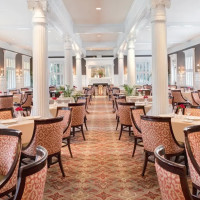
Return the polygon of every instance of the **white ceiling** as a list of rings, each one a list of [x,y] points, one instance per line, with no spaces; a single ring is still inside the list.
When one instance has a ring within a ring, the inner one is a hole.
[[[123,35],[125,28],[124,23],[128,13],[134,0],[63,0],[66,10],[70,14],[73,24],[74,34],[80,37],[82,44],[82,48],[90,51],[90,55],[92,50],[99,51],[104,51],[112,50],[117,47],[118,38]],[[32,13],[28,9],[27,0],[0,0],[0,40],[27,50],[32,50],[32,28],[31,23]],[[200,37],[200,11],[199,13],[200,4],[200,0],[171,0],[171,7],[167,11],[167,34],[168,48],[170,48],[194,38]],[[138,32],[136,42],[136,51],[151,51],[151,27],[149,22]],[[63,52],[63,46],[64,44],[62,35],[49,24],[48,33],[48,37],[49,51],[54,52]],[[95,7],[101,7],[102,11],[97,11]],[[58,0],[51,0],[56,2]]]

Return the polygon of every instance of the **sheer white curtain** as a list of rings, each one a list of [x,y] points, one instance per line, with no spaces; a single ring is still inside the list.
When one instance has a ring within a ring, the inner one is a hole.
[[[186,86],[190,86],[193,87],[194,85],[194,72],[195,56],[195,50],[196,49],[192,48],[191,49],[184,51],[185,55],[185,68],[186,82]]]
[[[6,77],[7,89],[11,89],[16,88],[16,65],[15,63],[16,53],[5,50],[4,53],[4,68],[6,75]]]
[[[23,68],[24,82],[24,87],[29,87],[31,86],[31,82],[30,69],[30,57],[26,56],[22,56]]]

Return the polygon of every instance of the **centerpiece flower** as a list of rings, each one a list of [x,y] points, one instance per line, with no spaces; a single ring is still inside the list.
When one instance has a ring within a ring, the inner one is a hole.
[[[52,100],[57,100],[57,97],[52,97]]]
[[[23,108],[21,107],[17,107],[15,110],[18,112],[19,111],[23,111]]]
[[[148,99],[148,96],[144,96],[144,99]]]
[[[185,105],[181,104],[177,106],[178,110],[186,108],[185,107]]]

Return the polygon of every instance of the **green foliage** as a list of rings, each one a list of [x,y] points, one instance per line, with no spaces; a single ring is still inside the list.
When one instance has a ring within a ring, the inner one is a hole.
[[[64,94],[64,97],[71,97],[74,90],[74,88],[71,88],[71,90],[69,85],[66,85],[66,90],[64,86],[60,86],[59,91],[60,92]]]
[[[100,69],[98,72],[99,75],[102,76],[104,75],[103,70]]]
[[[123,86],[127,96],[131,96],[133,92],[134,87],[130,87],[129,85],[125,84],[123,85],[125,86]]]

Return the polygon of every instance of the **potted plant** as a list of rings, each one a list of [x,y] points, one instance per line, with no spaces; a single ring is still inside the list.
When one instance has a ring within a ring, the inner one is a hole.
[[[99,78],[103,77],[104,73],[103,75],[103,70],[100,69],[98,72],[99,76]]]

